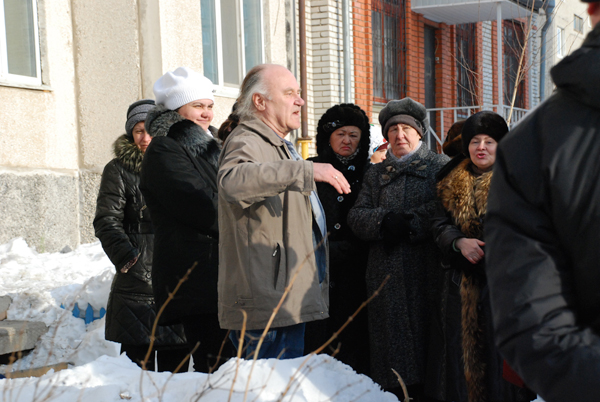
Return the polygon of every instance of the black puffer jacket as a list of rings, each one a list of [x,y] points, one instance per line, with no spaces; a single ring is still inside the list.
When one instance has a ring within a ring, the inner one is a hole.
[[[139,188],[139,175],[143,154],[134,143],[132,139],[124,134],[118,138],[114,145],[115,158],[106,165],[103,173],[97,201],[96,215],[93,223],[96,235],[100,240],[104,250],[117,270],[112,285],[107,307],[105,334],[106,340],[133,345],[146,345],[150,343],[149,336],[156,316],[154,306],[151,277],[154,236],[149,214],[144,198]],[[173,345],[186,343],[182,328],[159,326],[157,335],[156,346]],[[121,268],[136,257],[137,261],[126,274],[120,272]]]
[[[149,134],[154,137],[144,156],[141,177],[141,188],[151,212],[155,231],[155,242],[152,277],[155,297],[159,305],[164,303],[188,269],[197,264],[190,277],[181,287],[160,318],[161,323],[174,323],[183,317],[201,314],[217,313],[218,239],[217,202],[218,202],[216,181],[218,157],[220,153],[220,144],[194,123],[175,112],[158,105],[147,114],[146,125]]]
[[[496,340],[502,354],[530,387],[548,401],[595,401],[599,400],[600,352],[600,58],[600,24],[598,24],[580,48],[552,69],[552,76],[557,87],[556,93],[522,121],[500,144],[490,192],[486,225],[487,273],[490,288]]]

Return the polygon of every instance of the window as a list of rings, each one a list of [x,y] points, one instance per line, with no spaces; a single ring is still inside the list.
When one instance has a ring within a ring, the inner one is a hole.
[[[580,17],[576,15],[574,15],[574,30],[579,33],[583,33],[583,19]]]
[[[40,85],[41,81],[37,19],[37,0],[0,0],[0,81],[4,82],[36,85]]]
[[[564,56],[563,51],[564,53],[564,29],[559,27],[557,28],[556,43],[556,47],[557,51],[556,52],[558,57],[562,57]]]
[[[208,78],[216,85],[223,87],[238,88],[247,72],[254,66],[263,62],[262,5],[260,0],[201,0],[201,16],[204,74]]]
[[[457,76],[457,106],[473,106],[477,104],[476,97],[476,91],[477,87],[476,78],[476,73],[477,69],[476,62],[476,23],[463,24],[456,25],[456,54]],[[466,115],[459,116],[463,118],[469,117],[467,111],[460,111]]]
[[[406,79],[405,72],[406,64],[405,5],[404,0],[372,0],[371,14],[372,18],[373,73],[373,92],[375,101],[383,102],[404,97],[406,92]]]
[[[503,83],[504,105],[511,105],[516,86],[516,94],[513,107],[521,108],[525,108],[525,71],[524,66],[519,67],[519,63],[522,59],[526,61],[527,57],[521,58],[522,54],[526,49],[523,26],[521,23],[514,21],[506,21],[504,24],[504,36],[503,51],[504,73]]]

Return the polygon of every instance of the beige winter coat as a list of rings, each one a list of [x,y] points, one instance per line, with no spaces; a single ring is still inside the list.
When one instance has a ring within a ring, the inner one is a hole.
[[[219,193],[219,230],[220,234],[218,294],[219,298],[219,320],[222,328],[240,330],[243,325],[242,309],[248,314],[246,330],[265,329],[270,317],[295,273],[300,272],[273,323],[272,328],[286,326],[328,318],[328,275],[323,283],[319,285],[312,239],[312,214],[309,195],[315,188],[312,162],[293,160],[283,140],[270,128],[260,120],[255,118],[241,124],[233,131],[224,144],[219,163],[218,181]]]

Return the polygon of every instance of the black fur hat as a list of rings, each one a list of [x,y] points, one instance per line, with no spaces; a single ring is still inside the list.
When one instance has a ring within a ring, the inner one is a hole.
[[[481,111],[471,116],[466,120],[462,130],[462,149],[465,156],[470,157],[468,148],[473,137],[479,134],[485,134],[491,137],[498,142],[502,139],[509,129],[507,124],[503,117],[496,113],[491,111]]]
[[[339,105],[335,105],[327,110],[323,115],[319,121],[317,127],[316,145],[318,154],[323,155],[329,147],[329,142],[331,134],[337,129],[346,126],[357,126],[361,131],[361,136],[359,144],[360,150],[358,156],[364,153],[365,157],[359,160],[365,159],[368,154],[370,141],[370,130],[369,119],[364,111],[357,105],[350,103],[344,103]]]

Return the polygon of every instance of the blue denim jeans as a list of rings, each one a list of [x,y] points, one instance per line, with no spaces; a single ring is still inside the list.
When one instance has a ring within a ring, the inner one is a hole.
[[[290,359],[303,356],[304,352],[304,343],[305,323],[290,326],[275,328],[268,331],[260,348],[258,358],[271,358]],[[264,330],[250,330],[245,333],[242,355],[243,359],[253,359],[255,349]],[[241,331],[230,331],[230,338],[237,350],[238,348]]]

